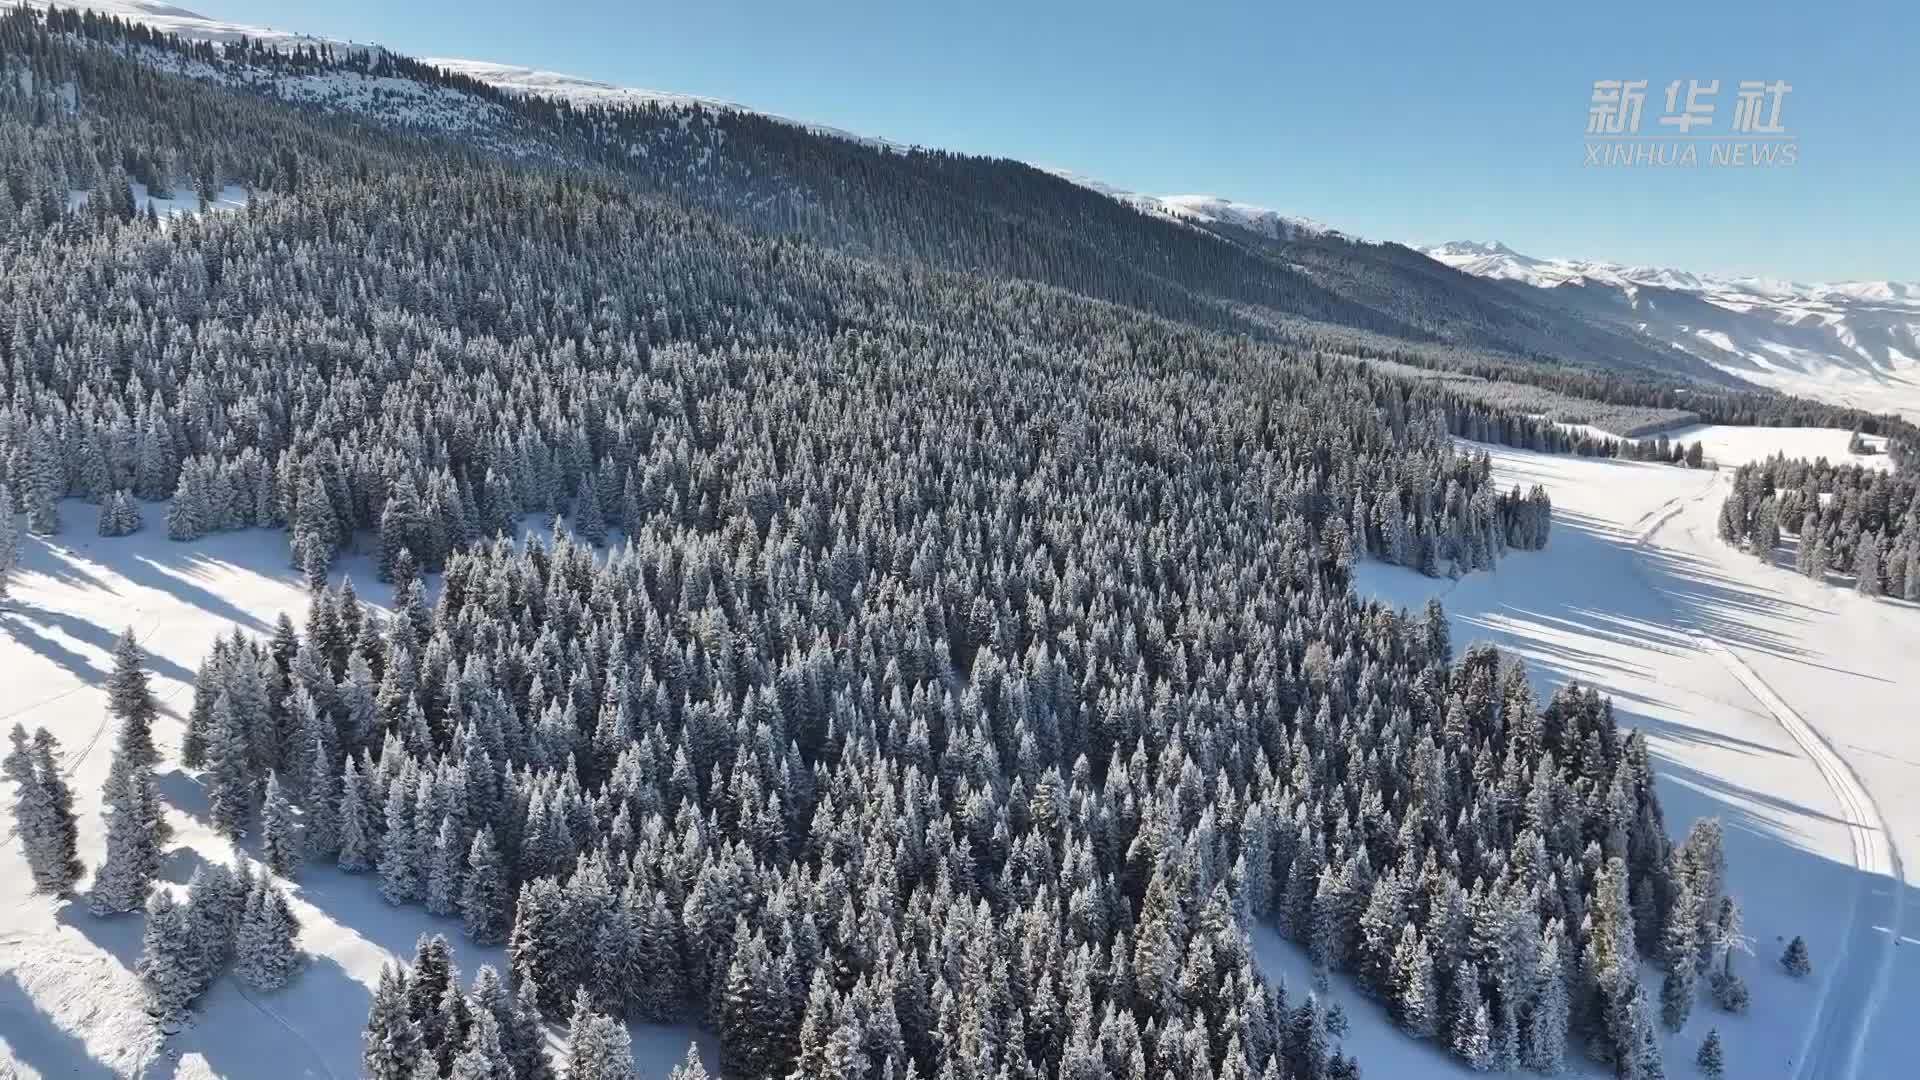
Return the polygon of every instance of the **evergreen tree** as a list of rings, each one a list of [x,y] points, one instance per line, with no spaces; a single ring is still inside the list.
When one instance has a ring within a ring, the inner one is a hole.
[[[228,689],[222,688],[214,699],[208,733],[206,786],[208,791],[210,819],[216,830],[233,840],[243,836],[253,808],[252,749],[245,718],[241,716],[233,696]]]
[[[492,827],[483,827],[475,835],[467,855],[467,872],[460,891],[460,906],[465,933],[478,944],[494,944],[500,941],[507,925],[510,896],[502,862],[494,843]]]
[[[37,729],[30,744],[24,728],[17,723],[10,734],[12,747],[4,762],[5,773],[15,781],[18,793],[14,816],[36,890],[64,896],[84,872],[77,855],[77,824],[72,807],[72,796],[54,758],[58,742],[43,728]]]
[[[246,904],[235,939],[236,974],[256,990],[272,990],[284,985],[298,968],[299,954],[295,941],[299,927],[284,894],[264,876],[255,884]]]
[[[1781,962],[1784,971],[1797,978],[1802,978],[1812,973],[1809,952],[1803,937],[1796,935],[1788,945],[1782,955]]]
[[[342,778],[339,817],[339,847],[336,865],[350,873],[361,873],[373,867],[375,856],[375,835],[369,797],[364,782],[355,762],[350,757],[345,764]]]
[[[388,964],[382,967],[380,978],[373,997],[363,1043],[362,1069],[364,1074],[372,1080],[410,1080],[413,1064],[421,1049],[419,1033],[408,1006],[407,977],[398,965]]]
[[[1724,1055],[1720,1037],[1716,1029],[1711,1029],[1701,1044],[1696,1059],[1696,1063],[1703,1076],[1711,1080],[1720,1080],[1724,1073]]]
[[[164,1023],[176,1022],[184,1016],[203,985],[196,972],[197,951],[184,913],[166,889],[155,891],[147,903],[142,952],[136,967],[144,991],[147,1011]]]
[[[7,598],[8,586],[13,574],[18,567],[20,558],[21,521],[18,515],[10,485],[0,480],[0,602]]]
[[[117,781],[118,788],[107,809],[106,855],[97,871],[88,902],[95,915],[125,914],[144,906],[160,867],[165,830],[163,811],[155,792],[150,768],[127,769]]]
[[[293,877],[301,856],[301,842],[297,834],[292,808],[275,774],[269,771],[261,823],[261,856],[273,873],[286,877]]]
[[[159,712],[150,689],[144,665],[146,660],[130,625],[116,641],[113,656],[114,669],[107,679],[108,710],[119,722],[118,742],[119,752],[118,762],[124,767],[148,768],[157,763],[159,756],[153,742],[151,727]]]
[[[565,1076],[566,1080],[633,1080],[634,1068],[629,1035],[624,1025],[593,1010],[590,999],[583,991],[577,996],[569,1026],[569,1061]]]

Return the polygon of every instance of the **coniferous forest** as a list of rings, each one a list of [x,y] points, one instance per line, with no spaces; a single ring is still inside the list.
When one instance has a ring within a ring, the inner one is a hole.
[[[180,898],[153,884],[163,829],[152,788],[151,703],[132,636],[122,641],[112,695],[122,734],[95,912],[146,911],[142,975],[156,1017],[179,1018],[224,966],[259,989],[298,977],[285,890],[311,862],[359,873],[392,905],[421,905],[476,943],[506,943],[510,966],[459,986],[448,940],[429,940],[376,991],[363,1064],[377,1078],[551,1076],[539,1025],[568,1024],[571,1077],[630,1075],[622,1020],[689,1021],[715,1033],[727,1077],[1317,1080],[1360,1075],[1316,989],[1262,977],[1248,934],[1267,925],[1382,1003],[1400,1027],[1481,1069],[1552,1072],[1585,1057],[1632,1078],[1661,1076],[1656,1024],[1683,1024],[1694,982],[1738,937],[1716,822],[1670,842],[1645,744],[1592,689],[1567,685],[1540,701],[1521,664],[1485,646],[1456,650],[1439,604],[1412,615],[1355,596],[1349,573],[1364,558],[1455,576],[1550,542],[1547,492],[1497,489],[1487,455],[1458,453],[1453,434],[1563,451],[1577,446],[1552,425],[1315,347],[1305,334],[1243,335],[1209,298],[1169,285],[1194,250],[1135,251],[1131,232],[1005,237],[982,273],[913,251],[912,234],[799,228],[721,210],[585,157],[518,159],[167,74],[142,53],[172,51],[174,65],[223,61],[98,19],[0,17],[0,535],[53,532],[81,498],[107,538],[158,527],[177,542],[250,526],[278,528],[312,598],[266,639],[224,638],[199,668],[179,759],[205,779],[213,823],[259,856],[207,872]],[[7,764],[37,882],[57,893],[81,880],[50,740],[20,731]],[[383,615],[333,565],[346,550],[372,551],[397,600]],[[162,217],[145,198],[246,191],[243,208]],[[1774,473],[1772,488],[1851,491],[1866,479]],[[564,109],[539,138],[565,149],[591,119]],[[1659,1007],[1638,978],[1647,960],[1668,972]],[[1869,527],[1910,548],[1881,509]],[[548,538],[511,540],[531,514]]]

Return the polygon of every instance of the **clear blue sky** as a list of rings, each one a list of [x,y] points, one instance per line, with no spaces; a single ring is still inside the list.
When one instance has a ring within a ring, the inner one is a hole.
[[[1205,3],[964,0],[957,2],[650,0],[180,0],[206,15],[385,44],[413,55],[459,56],[525,64],[627,85],[709,95],[870,135],[1069,168],[1135,191],[1212,193],[1314,218],[1366,237],[1424,243],[1461,238],[1502,240],[1522,251],[1805,279],[1920,277],[1920,2],[1889,0],[1874,5],[1780,0],[1692,0],[1686,3]],[[1668,80],[1721,80],[1715,130],[1728,130],[1738,80],[1784,79],[1793,85],[1780,120],[1798,139],[1800,163],[1791,169],[1587,169],[1583,133],[1594,79],[1649,79],[1643,131],[1656,131]]]

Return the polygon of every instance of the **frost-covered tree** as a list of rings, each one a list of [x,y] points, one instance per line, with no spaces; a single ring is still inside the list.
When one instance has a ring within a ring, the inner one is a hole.
[[[113,654],[113,669],[106,682],[108,712],[119,721],[117,763],[124,768],[149,768],[160,760],[152,738],[152,725],[159,712],[151,691],[145,666],[146,657],[129,625],[116,641]]]
[[[268,772],[265,797],[261,818],[261,833],[260,856],[272,872],[285,877],[293,877],[301,857],[301,841],[291,805],[276,774]]]
[[[1789,942],[1781,957],[1781,965],[1787,973],[1797,978],[1803,978],[1811,973],[1811,964],[1809,952],[1803,936],[1797,935]]]
[[[115,767],[118,775],[106,814],[105,859],[96,871],[88,901],[95,915],[123,914],[144,907],[160,867],[166,829],[163,809],[155,791],[150,768],[121,768]]]
[[[398,964],[385,964],[382,969],[372,1001],[363,1042],[362,1068],[364,1074],[372,1080],[410,1080],[415,1060],[422,1048],[418,1028],[409,1010],[407,976]]]
[[[569,1026],[569,1060],[565,1075],[566,1080],[633,1080],[634,1066],[629,1035],[625,1025],[612,1018],[594,1011],[591,1001],[583,992],[576,1000]]]
[[[78,830],[72,804],[72,794],[57,764],[57,741],[44,727],[36,730],[30,742],[24,727],[16,723],[10,734],[11,746],[3,765],[6,775],[15,782],[17,795],[14,813],[18,832],[36,891],[65,895],[84,872],[77,854]]]
[[[355,761],[350,758],[345,763],[342,778],[339,817],[339,846],[336,865],[350,873],[361,873],[374,867],[377,851],[373,811],[366,785]]]
[[[503,864],[495,845],[491,826],[481,828],[475,835],[467,854],[467,871],[461,886],[459,903],[465,932],[469,938],[480,944],[493,944],[500,941],[506,929],[511,899],[508,889]]]
[[[11,486],[0,480],[0,602],[8,597],[8,586],[19,565],[22,521],[17,513]]]
[[[155,890],[147,902],[141,955],[136,965],[144,993],[147,1012],[163,1022],[175,1022],[184,1015],[205,984],[198,973],[198,954],[185,913],[166,889]]]
[[[1725,1074],[1724,1054],[1721,1039],[1716,1029],[1711,1029],[1701,1044],[1696,1057],[1696,1063],[1702,1075],[1710,1080],[1719,1080]]]
[[[284,985],[298,969],[300,956],[295,940],[300,926],[284,894],[268,877],[263,876],[254,886],[247,900],[235,938],[235,974],[257,990],[272,990]]]
[[[247,726],[248,718],[242,716],[232,693],[223,687],[218,693],[211,709],[206,747],[207,766],[205,780],[209,802],[209,817],[215,829],[227,837],[236,839],[242,836],[253,813],[254,791],[253,754]]]

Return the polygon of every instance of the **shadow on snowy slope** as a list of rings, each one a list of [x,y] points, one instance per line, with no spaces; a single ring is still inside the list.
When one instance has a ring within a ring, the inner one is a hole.
[[[32,997],[18,981],[14,972],[0,972],[0,1042],[13,1060],[46,1077],[72,1077],[81,1080],[112,1080],[117,1073],[90,1055],[84,1042],[61,1028],[39,1009]]]

